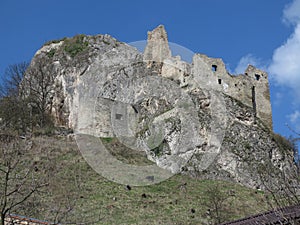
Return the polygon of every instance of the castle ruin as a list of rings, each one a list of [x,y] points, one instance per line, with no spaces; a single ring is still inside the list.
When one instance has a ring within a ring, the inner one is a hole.
[[[287,160],[288,156],[282,154],[282,146],[275,143],[272,130],[272,117],[268,77],[267,73],[249,65],[244,74],[232,75],[228,72],[222,59],[209,57],[203,54],[194,54],[190,64],[177,56],[173,56],[165,28],[161,25],[148,33],[147,43],[143,53],[133,46],[119,41],[109,35],[85,36],[75,37],[44,45],[36,54],[30,66],[36,68],[42,60],[42,69],[55,75],[54,82],[49,99],[51,112],[57,125],[73,129],[76,134],[89,135],[98,138],[115,138],[123,145],[132,147],[132,149],[145,152],[149,160],[173,173],[185,171],[193,176],[212,179],[224,179],[234,181],[252,187],[261,187],[262,183],[258,174],[262,171],[268,171],[272,168],[279,173],[290,166]],[[65,49],[76,40],[85,47],[74,56]],[[214,101],[215,95],[224,101]],[[275,180],[270,178],[270,184]]]
[[[194,54],[192,65],[190,65],[179,58],[181,57],[172,57],[168,42],[167,34],[162,24],[149,33],[148,34],[148,42],[144,54],[144,60],[148,61],[150,65],[152,61],[161,62],[161,69],[159,72],[162,76],[173,79],[179,79],[181,82],[181,87],[186,88],[194,85],[188,82],[188,77],[194,73],[201,77],[201,82],[206,83],[212,89],[216,91],[220,91],[232,97],[253,109],[254,121],[255,123],[256,117],[260,118],[271,131],[272,129],[272,113],[270,99],[270,94],[268,77],[267,73],[249,64],[244,74],[232,75],[228,72],[222,59],[209,57],[203,54]]]

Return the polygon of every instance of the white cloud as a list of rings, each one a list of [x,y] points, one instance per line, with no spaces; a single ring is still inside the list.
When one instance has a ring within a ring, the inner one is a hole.
[[[294,123],[298,121],[299,118],[300,120],[300,113],[297,109],[295,112],[287,116],[292,124],[293,123]]]
[[[300,13],[299,15],[300,9],[300,0],[294,0],[293,2],[285,7],[283,14],[283,21],[289,24],[294,24],[294,25],[299,23],[300,19]]]
[[[275,80],[278,85],[282,85],[286,87],[290,88],[294,91],[295,95],[295,100],[300,100],[300,0],[294,0],[291,4],[286,7],[284,11],[284,21],[294,25],[294,31],[292,35],[288,39],[288,40],[275,50],[273,54],[272,61],[268,69],[268,71],[272,79]]]
[[[287,115],[288,119],[290,120],[291,126],[294,131],[298,133],[300,132],[300,112],[299,110],[295,110],[297,111],[293,111],[295,112],[289,115]]]
[[[233,73],[236,74],[243,74],[248,66],[248,65],[252,65],[256,67],[261,68],[261,60],[257,58],[251,54],[249,54],[247,55],[242,57],[239,62]]]
[[[275,50],[273,55],[272,62],[269,68],[269,71],[278,83],[289,86],[294,87],[295,83],[299,83],[300,86],[300,23],[295,29],[295,30],[291,37],[281,46]]]

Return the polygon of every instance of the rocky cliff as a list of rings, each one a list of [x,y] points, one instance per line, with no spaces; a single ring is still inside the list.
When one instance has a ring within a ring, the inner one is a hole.
[[[250,65],[242,75],[232,75],[228,73],[222,60],[208,57],[202,54],[194,54],[192,63],[185,62],[178,56],[173,56],[168,43],[167,33],[162,25],[148,33],[148,42],[143,54],[134,47],[119,41],[108,35],[87,36],[81,35],[47,43],[36,53],[28,70],[39,67],[53,76],[53,82],[50,86],[50,94],[47,98],[47,108],[54,118],[56,125],[71,128],[77,133],[89,134],[98,137],[117,137],[121,143],[137,151],[144,151],[148,159],[156,163],[159,167],[164,168],[173,173],[183,172],[196,177],[226,179],[256,188],[262,188],[266,185],[274,185],[281,176],[293,168],[293,154],[290,148],[277,140],[272,131],[272,117],[269,93],[268,78],[266,73]]]

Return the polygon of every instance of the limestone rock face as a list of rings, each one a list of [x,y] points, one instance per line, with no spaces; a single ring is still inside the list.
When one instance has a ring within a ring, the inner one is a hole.
[[[291,150],[283,147],[274,138],[272,131],[272,116],[269,95],[268,77],[266,73],[252,66],[248,67],[244,74],[234,76],[228,73],[222,60],[208,57],[202,54],[195,54],[192,63],[185,62],[178,56],[172,56],[169,46],[166,31],[162,25],[148,33],[148,43],[143,54],[135,48],[108,35],[86,36],[81,35],[47,44],[38,51],[32,61],[30,68],[37,67],[38,63],[44,60],[42,70],[51,71],[54,76],[48,107],[54,118],[56,125],[73,129],[77,132],[102,137],[116,137],[125,145],[138,151],[145,151],[149,160],[174,173],[181,172],[197,177],[224,179],[237,182],[252,187],[262,188],[266,182],[270,182],[272,178],[262,180],[261,171],[272,171],[273,175],[293,168],[293,159]]]

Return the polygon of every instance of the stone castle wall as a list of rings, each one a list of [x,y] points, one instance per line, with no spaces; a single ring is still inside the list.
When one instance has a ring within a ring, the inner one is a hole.
[[[249,65],[244,74],[232,75],[228,72],[222,59],[218,58],[211,58],[203,54],[194,54],[192,65],[181,60],[179,56],[173,57],[171,55],[171,51],[168,44],[166,31],[165,31],[163,26],[160,26],[148,33],[148,43],[144,55],[144,59],[151,63],[151,55],[153,61],[161,63],[162,68],[161,68],[160,73],[162,76],[176,80],[179,82],[181,87],[191,91],[195,85],[193,84],[194,80],[189,76],[200,77],[199,83],[200,82],[205,86],[216,91],[222,92],[238,100],[248,106],[253,108],[253,114],[264,122],[266,126],[272,130],[272,113],[270,99],[270,94],[268,78],[268,73]]]
[[[214,77],[215,81],[219,86],[218,90],[219,90],[232,97],[240,101],[247,106],[252,107],[255,114],[259,118],[272,130],[272,115],[270,99],[270,95],[268,78],[268,74],[262,70],[258,69],[251,65],[249,65],[244,74],[236,75],[232,75],[226,70],[225,65],[222,59],[216,58],[210,58],[201,54],[197,54],[204,62],[208,64],[208,68],[202,68],[207,74],[211,69],[212,73],[209,74]]]

